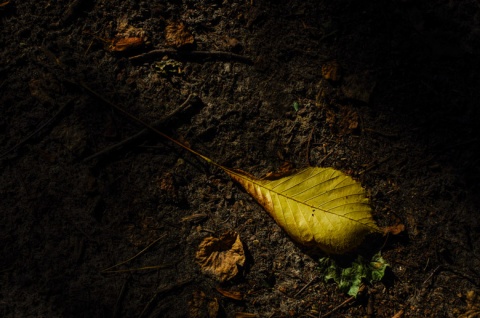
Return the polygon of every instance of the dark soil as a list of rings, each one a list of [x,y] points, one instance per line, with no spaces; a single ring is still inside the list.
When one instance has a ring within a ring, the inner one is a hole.
[[[480,121],[480,9],[476,1],[318,1],[214,0],[120,1],[8,1],[0,3],[0,143],[1,147],[0,200],[0,317],[209,317],[208,309],[218,304],[218,317],[321,317],[338,307],[329,317],[455,317],[475,308],[466,293],[480,289],[480,165],[478,157]],[[105,150],[145,129],[112,107],[111,102],[148,123],[160,122],[159,129],[224,165],[260,176],[279,169],[286,161],[298,168],[308,166],[333,166],[360,181],[370,193],[375,218],[380,226],[403,223],[407,229],[398,236],[366,238],[365,245],[379,246],[391,267],[383,281],[368,287],[354,300],[340,292],[336,285],[322,282],[317,257],[293,243],[266,212],[224,173],[155,134],[146,134],[110,151]],[[201,272],[194,255],[203,237],[219,235],[228,229],[239,233],[248,255],[245,267],[234,280],[221,284]],[[166,26],[181,22],[192,34],[196,42],[180,49],[166,40]],[[122,36],[147,38],[143,45],[115,53],[107,41]],[[155,240],[159,241],[131,261],[114,269],[122,270],[158,266],[154,269],[106,273],[101,271],[133,257]],[[225,297],[216,290],[219,285],[224,290],[241,292],[243,301]],[[170,49],[169,53],[130,58],[155,49]]]

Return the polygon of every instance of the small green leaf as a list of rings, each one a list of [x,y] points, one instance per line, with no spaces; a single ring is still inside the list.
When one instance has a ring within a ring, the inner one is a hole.
[[[298,112],[299,108],[299,103],[295,101],[294,103],[293,101],[293,105],[292,105],[296,112]]]
[[[346,293],[351,296],[356,296],[361,286],[362,282],[371,283],[381,280],[384,276],[386,267],[389,266],[381,256],[380,252],[372,256],[371,260],[368,260],[359,254],[356,259],[352,261],[341,261],[330,256],[324,257],[319,260],[320,268],[324,275],[324,282],[333,281],[337,283],[341,291]]]

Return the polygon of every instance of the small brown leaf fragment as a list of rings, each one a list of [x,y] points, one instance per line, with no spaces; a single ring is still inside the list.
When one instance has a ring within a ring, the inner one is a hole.
[[[238,273],[238,266],[243,266],[245,262],[245,255],[242,243],[238,234],[232,231],[227,231],[218,238],[212,237],[208,237],[203,240],[199,246],[196,255],[196,260],[204,273],[211,275],[221,282],[229,280],[236,276]]]
[[[243,299],[243,295],[241,292],[237,291],[228,291],[223,289],[219,286],[216,286],[216,290],[225,297],[236,300],[241,300]]]
[[[170,173],[164,173],[157,181],[159,188],[169,199],[176,200],[178,196],[178,192],[173,175]]]
[[[321,73],[323,78],[332,82],[336,82],[340,81],[341,77],[341,69],[340,65],[336,60],[332,60],[322,65]]]
[[[405,225],[403,224],[398,224],[390,226],[389,226],[382,228],[384,235],[390,234],[395,235],[397,235],[405,231]]]
[[[184,48],[188,46],[193,46],[195,41],[194,37],[185,25],[181,22],[172,22],[166,26],[165,32],[165,36],[166,44],[173,47],[178,48]]]
[[[11,2],[9,1],[5,1],[7,2],[0,3],[0,9],[1,7],[5,7]]]
[[[111,45],[109,45],[108,50],[112,52],[123,52],[132,50],[140,48],[144,45],[144,39],[140,37],[130,37],[126,38],[122,38],[113,40],[112,41]]]

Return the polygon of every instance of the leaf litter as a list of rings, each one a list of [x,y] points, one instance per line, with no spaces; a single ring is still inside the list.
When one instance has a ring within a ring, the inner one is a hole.
[[[266,210],[291,238],[303,245],[316,247],[329,255],[347,253],[358,247],[367,235],[382,232],[372,217],[370,203],[365,190],[360,183],[342,172],[332,168],[309,167],[285,177],[271,180],[265,179],[259,179],[245,172],[225,167],[132,115],[113,103],[106,103],[123,113],[130,118],[140,124],[214,166],[222,170],[243,187]],[[243,266],[245,261],[243,247],[237,233],[223,233],[224,238],[219,239],[212,237],[206,238],[200,245],[196,257],[203,271],[212,275],[221,281],[226,281],[237,275],[238,271],[237,265]],[[368,270],[368,263],[364,261],[358,261],[355,272],[367,272],[359,280],[369,279],[373,272]],[[346,275],[345,280],[349,286],[356,284],[359,275]],[[375,272],[375,279],[370,281],[380,280],[385,270]],[[87,90],[92,91],[89,87],[83,84]],[[336,266],[334,261],[332,268]]]
[[[215,237],[206,237],[200,244],[196,253],[196,260],[203,272],[214,277],[221,282],[227,281],[235,277],[239,272],[239,268],[245,264],[245,252],[240,237],[237,233],[231,231],[227,231],[217,238]]]

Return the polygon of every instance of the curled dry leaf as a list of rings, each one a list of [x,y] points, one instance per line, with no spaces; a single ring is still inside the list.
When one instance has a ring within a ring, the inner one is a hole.
[[[245,254],[242,243],[238,234],[229,230],[218,238],[212,237],[205,238],[200,244],[196,254],[196,260],[203,272],[211,275],[218,279],[221,282],[229,280],[236,276],[238,273],[238,266],[243,266],[245,262]]]
[[[166,44],[173,47],[178,48],[182,48],[193,45],[195,41],[192,34],[182,22],[172,22],[166,26],[165,32],[165,36]]]

